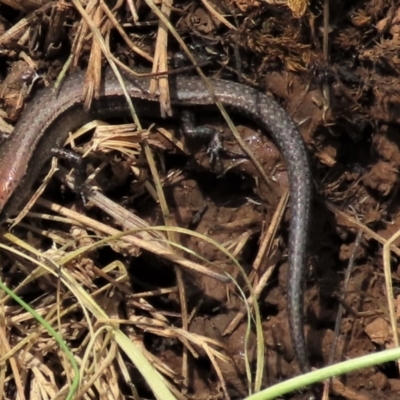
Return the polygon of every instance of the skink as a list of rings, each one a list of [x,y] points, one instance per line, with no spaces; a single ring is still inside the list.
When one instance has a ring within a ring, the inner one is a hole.
[[[83,106],[82,91],[84,77],[82,73],[71,74],[64,82],[61,89],[56,92],[49,88],[42,90],[31,100],[16,125],[12,136],[0,149],[0,207],[1,219],[18,211],[26,200],[35,181],[38,177],[44,165],[52,155],[52,149],[61,147],[65,141],[69,132],[94,119],[130,115],[121,88],[111,71],[106,70],[99,98],[93,100],[90,110],[86,111]],[[271,98],[254,89],[241,84],[220,80],[210,80],[215,91],[216,96],[224,106],[256,122],[265,132],[269,132],[286,160],[289,176],[291,196],[291,218],[289,236],[288,308],[291,338],[300,368],[304,373],[310,370],[303,327],[303,279],[305,271],[307,239],[309,231],[311,185],[310,169],[305,145],[294,123],[281,106]],[[213,100],[200,78],[186,77],[171,77],[171,101],[174,106],[195,107],[213,104]],[[157,98],[149,94],[149,78],[126,78],[126,86],[139,115],[144,115],[150,109],[157,109]]]

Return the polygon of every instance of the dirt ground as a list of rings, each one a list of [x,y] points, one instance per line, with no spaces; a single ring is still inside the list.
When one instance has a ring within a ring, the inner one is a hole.
[[[329,25],[325,25],[323,1],[311,0],[307,8],[301,1],[288,5],[246,0],[238,3],[210,2],[212,9],[225,19],[218,19],[201,2],[175,2],[170,18],[196,58],[206,61],[205,74],[246,83],[274,96],[294,119],[307,145],[312,166],[314,191],[305,297],[306,334],[311,363],[315,368],[393,347],[383,267],[383,244],[400,229],[399,191],[400,143],[400,5],[395,0],[329,1]],[[222,132],[224,151],[220,168],[211,165],[205,144],[182,140],[177,119],[142,122],[147,131],[129,131],[132,151],[121,151],[122,144],[103,143],[94,147],[89,134],[76,142],[77,151],[92,150],[86,161],[88,174],[100,169],[93,183],[101,192],[152,226],[166,225],[188,229],[208,237],[234,254],[255,289],[262,281],[259,300],[265,348],[265,364],[262,387],[267,387],[299,374],[289,335],[286,301],[287,271],[287,230],[291,212],[280,205],[289,185],[284,162],[273,142],[250,121],[230,115],[241,134],[270,179],[267,185],[239,146],[217,111],[196,114],[197,124],[209,124]],[[109,317],[132,322],[120,328],[145,347],[153,364],[169,379],[181,399],[245,398],[249,393],[245,362],[255,371],[257,339],[253,323],[249,329],[242,298],[234,285],[183,268],[181,286],[175,263],[140,247],[128,248],[117,241],[74,257],[64,266],[107,312]],[[71,3],[33,4],[0,1],[0,64],[1,132],[9,133],[36,89],[53,81],[70,55],[75,55],[70,69],[84,68],[100,55],[88,31],[82,35],[81,18]],[[0,319],[5,355],[28,335],[39,335],[7,359],[2,389],[9,400],[18,389],[17,368],[26,398],[31,398],[38,374],[23,372],[33,366],[25,350],[37,363],[55,393],[66,383],[58,348],[12,300],[0,302]],[[7,251],[1,255],[0,279],[16,290],[28,275],[35,280],[24,283],[17,293],[45,316],[56,303],[63,311],[76,302],[66,287],[60,288],[58,278],[48,275],[31,277],[34,265]],[[99,227],[91,228],[29,215],[12,232],[50,257],[56,257],[107,236]],[[400,396],[399,370],[394,362],[347,374],[332,387],[330,398],[367,399],[394,399]],[[235,263],[215,245],[199,237],[176,232],[167,237],[183,246],[174,248],[179,254],[216,272],[229,271],[248,297],[247,285]],[[153,56],[158,20],[144,3],[136,4],[140,23],[133,23],[128,4],[120,5],[113,11],[132,41],[143,53]],[[53,177],[42,196],[111,227],[128,231],[99,209],[87,204]],[[114,399],[132,396],[132,382],[140,396],[152,398],[151,391],[130,362],[126,363],[127,380],[116,358],[102,373],[102,384],[113,380]],[[82,357],[89,330],[83,311],[74,309],[62,315],[63,336],[78,357]],[[119,34],[103,21],[104,15],[93,12],[93,20],[102,26],[103,35],[110,31],[112,54],[130,66],[152,66],[147,57],[130,53]],[[151,170],[142,143],[146,138],[152,152],[169,212],[160,207]],[[395,308],[398,297],[400,240],[392,245],[391,262]],[[202,341],[194,343],[194,337],[217,341],[211,346],[226,358],[212,358]],[[167,53],[171,60],[179,47],[171,37]],[[86,398],[107,398],[96,385]],[[308,392],[291,393],[291,399],[307,398]],[[176,331],[186,324],[190,339]],[[334,359],[329,360],[333,342],[337,344]],[[40,203],[32,210],[50,213]],[[28,19],[23,29],[16,29],[24,17]],[[272,233],[268,243],[261,252],[260,245]],[[121,141],[121,126],[114,137]],[[338,311],[342,318],[336,328]],[[78,34],[84,38],[77,46]]]

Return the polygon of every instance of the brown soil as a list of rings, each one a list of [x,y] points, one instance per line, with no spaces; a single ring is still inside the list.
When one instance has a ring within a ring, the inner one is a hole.
[[[181,9],[188,7],[184,16],[175,11],[172,18],[186,42],[202,43],[201,57],[206,46],[221,55],[206,68],[207,74],[242,81],[274,95],[297,124],[309,150],[315,191],[313,203],[305,302],[307,341],[312,365],[317,368],[328,364],[332,344],[337,342],[334,363],[395,346],[389,318],[383,269],[382,246],[400,227],[398,180],[399,167],[400,81],[399,44],[400,8],[394,0],[330,1],[329,27],[324,26],[322,1],[313,1],[303,13],[284,6],[249,1],[230,5],[214,2],[213,6],[238,28],[235,32],[216,20],[199,4],[175,4]],[[181,151],[156,128],[166,128],[181,140],[177,121],[158,121],[147,137],[152,149],[169,209],[170,225],[191,229],[210,238],[233,253],[255,286],[268,270],[272,273],[259,298],[266,351],[263,388],[299,374],[289,335],[286,305],[287,264],[287,232],[290,210],[284,213],[265,253],[258,254],[260,244],[271,228],[271,221],[288,184],[284,161],[273,143],[249,121],[232,117],[240,133],[271,179],[267,186],[236,142],[220,116],[216,113],[196,116],[198,124],[207,123],[221,130],[225,152],[222,159],[222,172],[210,166],[209,157],[202,143],[183,143],[185,151]],[[157,364],[169,369],[169,380],[187,397],[199,399],[222,398],[243,398],[248,394],[244,350],[248,325],[246,317],[231,325],[239,313],[244,311],[243,302],[234,285],[224,283],[205,275],[184,271],[189,332],[215,340],[223,347],[214,346],[230,360],[218,360],[213,364],[203,346],[197,344],[189,354],[186,388],[182,368],[185,340],[138,325],[130,335],[142,342]],[[90,294],[112,281],[111,287],[98,298],[101,305],[111,307],[110,318],[129,319],[132,315],[153,318],[156,312],[171,327],[182,327],[182,306],[176,283],[174,264],[147,251],[127,249],[115,245],[96,250],[71,262],[69,267]],[[56,49],[48,50],[49,9],[33,14],[31,3],[18,12],[11,5],[0,5],[1,93],[3,104],[1,131],[8,132],[20,115],[25,99],[29,100],[27,87],[37,70],[52,80],[68,56],[80,17],[70,6],[64,12],[63,32],[59,34]],[[102,162],[108,163],[95,181],[104,193],[154,226],[164,224],[165,216],[144,183],[154,184],[141,147],[134,158],[108,149],[100,149],[88,158],[89,173]],[[394,399],[400,395],[399,371],[394,362],[348,374],[332,387],[331,398]],[[36,247],[48,252],[64,244],[84,245],[87,235],[103,235],[92,229],[73,228],[28,218],[14,232]],[[241,274],[230,259],[213,245],[195,236],[176,234],[177,241],[194,253],[187,258],[229,272],[249,295]],[[42,275],[18,293],[40,309],[56,302],[57,279]],[[113,226],[113,222],[99,210],[82,206],[80,199],[53,179],[44,196]],[[23,311],[7,300],[1,322],[10,349],[23,339],[30,328],[16,317]],[[81,312],[75,310],[65,316],[65,339],[81,358],[84,351],[80,347],[89,331]],[[35,268],[31,265],[13,264],[15,256],[3,253],[0,277],[14,289]],[[155,27],[130,27],[127,29],[136,45],[153,55]],[[6,38],[4,34],[24,16],[30,16],[30,40],[19,44],[16,37]],[[43,351],[38,342],[29,349],[45,366],[61,373],[63,366],[48,361],[57,354],[57,345]],[[396,300],[398,292],[400,250],[394,246],[392,254],[392,275]],[[115,360],[116,384],[119,395],[131,395],[131,390]],[[133,63],[119,36],[113,36],[113,52],[126,63]],[[127,364],[130,378],[142,396],[152,397],[133,367]],[[252,324],[248,345],[250,367],[254,371],[256,363],[256,335]],[[116,283],[122,271],[104,271],[115,260],[127,267],[131,279]],[[78,65],[87,66],[91,42],[85,41]],[[340,297],[344,307],[337,337],[334,332]],[[142,21],[157,21],[143,4],[139,9]],[[329,62],[323,56],[323,37],[328,32]],[[11,399],[16,383],[11,380],[3,389]],[[121,8],[117,14],[121,22],[129,22],[127,9]],[[139,295],[157,289],[169,289],[148,297]],[[294,399],[308,398],[305,392],[290,395]],[[64,287],[65,307],[72,301]],[[48,232],[29,232],[33,225]],[[149,65],[136,55],[134,63]],[[61,388],[64,377],[55,375]],[[169,56],[175,52],[176,44],[171,44]],[[346,285],[344,277],[349,269],[350,277]],[[359,232],[362,240],[355,244]]]

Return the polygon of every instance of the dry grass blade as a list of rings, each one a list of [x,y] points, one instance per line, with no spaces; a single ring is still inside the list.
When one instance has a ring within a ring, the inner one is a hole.
[[[33,22],[36,16],[33,12],[29,17],[22,19],[14,25],[7,31],[0,36],[0,46],[5,46],[10,43],[17,38],[20,39],[24,35],[28,35],[28,31],[27,28],[29,24]],[[42,6],[38,11],[44,13],[51,9],[55,5],[51,2]],[[19,8],[19,2],[13,2],[17,9]]]
[[[91,329],[96,336],[92,338],[97,347],[99,344],[94,338],[101,338],[100,343],[106,338],[102,332],[110,333],[115,341],[123,350],[149,383],[156,397],[160,399],[174,399],[164,381],[159,374],[155,372],[143,354],[141,349],[132,343],[113,321],[111,321],[104,326],[100,326],[97,330]],[[104,310],[76,280],[70,272],[66,269],[60,269],[66,260],[72,259],[70,255],[60,260],[60,264],[55,263],[52,259],[44,259],[42,254],[43,261],[39,263],[35,261],[31,258],[36,264],[58,278],[64,287],[68,288],[73,295],[77,302],[76,307],[79,303],[83,311],[89,312],[96,320],[109,320],[108,316]],[[110,362],[109,357],[115,358],[116,352],[113,357],[108,351],[103,366],[103,367],[110,366]],[[83,380],[89,382],[94,382],[93,376],[87,376],[84,374]],[[95,357],[93,361],[101,355],[96,350],[91,357]],[[54,349],[54,343],[46,345]],[[98,374],[98,370],[95,367],[92,371]],[[31,252],[36,253],[36,249],[30,248]],[[98,349],[103,349],[103,345],[99,345]],[[12,239],[11,235],[7,234],[6,237]],[[24,258],[27,258],[24,254],[19,254]],[[89,351],[91,347],[89,346],[86,351]],[[60,303],[57,308],[62,306]]]
[[[385,279],[386,289],[387,302],[390,316],[390,321],[392,329],[393,338],[395,347],[399,347],[399,336],[397,320],[397,316],[395,311],[392,275],[390,255],[391,251],[391,247],[394,241],[400,237],[400,231],[398,231],[389,238],[386,242],[383,247],[383,259]],[[400,372],[400,360],[397,364]]]
[[[188,260],[176,254],[169,248],[155,241],[150,241],[129,235],[125,232],[122,232],[74,212],[68,209],[41,199],[37,203],[48,208],[53,211],[72,219],[76,224],[83,224],[93,229],[101,231],[110,235],[115,235],[125,242],[129,243],[158,255],[181,266],[206,275],[223,282],[230,282],[230,279],[226,275],[217,273],[197,263]],[[142,228],[138,228],[134,230],[140,231],[145,230]],[[152,227],[147,230],[154,230],[156,227]],[[114,211],[110,209],[109,213],[112,214]],[[99,193],[95,196],[99,197]],[[104,207],[103,210],[107,211]]]

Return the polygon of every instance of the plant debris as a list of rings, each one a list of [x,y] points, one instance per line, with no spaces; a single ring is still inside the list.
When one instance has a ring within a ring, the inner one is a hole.
[[[289,335],[286,302],[287,260],[287,230],[290,213],[285,211],[288,183],[285,164],[275,145],[249,121],[232,117],[240,133],[269,177],[267,184],[244,153],[216,111],[196,116],[198,124],[206,123],[221,131],[225,151],[220,172],[214,169],[203,143],[182,140],[178,119],[95,121],[71,134],[67,146],[84,155],[88,182],[99,191],[88,193],[85,203],[70,188],[64,162],[47,184],[42,196],[29,204],[30,212],[10,233],[4,233],[1,254],[0,280],[34,309],[64,340],[79,368],[80,382],[74,398],[96,399],[136,397],[194,399],[244,398],[254,389],[265,388],[299,374]],[[247,1],[231,2],[215,1],[163,3],[161,9],[207,76],[236,80],[273,94],[297,124],[309,150],[315,187],[305,301],[306,333],[311,363],[315,368],[395,346],[396,341],[389,318],[389,307],[398,307],[400,240],[391,245],[394,304],[388,305],[381,248],[400,228],[399,193],[400,55],[400,7],[395,0],[343,1]],[[87,108],[101,85],[101,67],[107,62],[142,73],[195,73],[179,42],[171,35],[150,2],[106,4],[92,0],[83,7],[81,3],[0,0],[0,131],[10,134],[23,109],[37,91],[77,69],[87,70],[83,87]],[[6,399],[29,399],[66,398],[76,373],[48,328],[3,292],[0,302],[1,362],[0,391]],[[399,369],[394,362],[353,372],[331,383],[331,398],[398,398],[400,391]],[[247,315],[258,300],[265,348],[262,382],[249,381],[259,361],[256,326]],[[172,111],[168,103],[168,78],[158,80],[163,87],[162,107],[166,116]],[[340,303],[343,307],[341,323],[335,335],[335,325]],[[306,392],[290,394],[293,399],[307,398]],[[259,298],[251,298],[247,278]],[[349,264],[351,268],[347,285],[343,274]],[[330,357],[332,343],[337,343],[333,361]],[[357,233],[362,232],[361,244],[355,245]],[[179,56],[184,65],[175,65]]]

